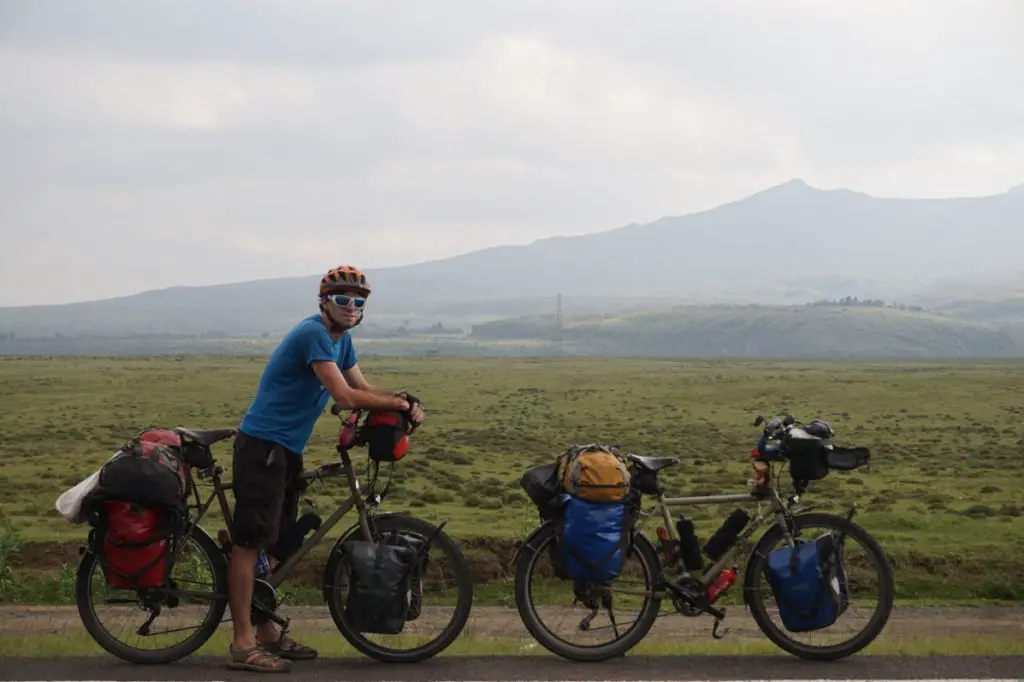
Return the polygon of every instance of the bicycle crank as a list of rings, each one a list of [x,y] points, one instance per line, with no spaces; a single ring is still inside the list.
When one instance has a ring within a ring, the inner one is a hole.
[[[253,626],[259,626],[268,621],[273,621],[285,630],[289,628],[290,620],[277,614],[276,611],[280,604],[276,590],[264,580],[256,579],[254,583],[253,595],[251,603],[251,614],[250,619]]]
[[[672,602],[678,613],[691,617],[704,613],[710,614],[718,620],[724,619],[725,613],[712,605],[709,600],[703,584],[694,578],[690,577],[684,577],[672,582],[664,581],[664,585],[672,594]]]

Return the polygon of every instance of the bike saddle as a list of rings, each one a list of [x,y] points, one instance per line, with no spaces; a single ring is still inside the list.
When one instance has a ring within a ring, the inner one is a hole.
[[[231,437],[235,435],[237,431],[233,428],[216,429],[208,430],[191,429],[180,427],[177,430],[180,434],[204,446],[210,446],[220,441]]]
[[[679,459],[675,457],[647,457],[633,454],[629,454],[628,459],[634,462],[640,467],[650,471],[655,472],[668,467],[679,463]]]

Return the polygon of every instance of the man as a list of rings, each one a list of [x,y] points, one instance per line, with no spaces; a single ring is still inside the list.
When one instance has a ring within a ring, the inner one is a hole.
[[[229,600],[234,629],[228,666],[235,669],[274,672],[288,671],[290,664],[286,659],[311,659],[318,653],[284,635],[273,621],[264,624],[254,634],[250,619],[255,563],[260,551],[270,551],[296,517],[299,493],[296,479],[303,468],[302,455],[316,423],[331,396],[341,407],[399,411],[408,414],[413,426],[422,422],[423,412],[417,401],[368,384],[358,367],[349,330],[362,321],[365,303],[372,290],[364,274],[355,267],[344,265],[329,271],[321,280],[319,288],[319,313],[303,319],[286,335],[271,356],[263,372],[255,398],[241,424],[234,443],[233,474],[235,501],[231,558],[228,572]]]

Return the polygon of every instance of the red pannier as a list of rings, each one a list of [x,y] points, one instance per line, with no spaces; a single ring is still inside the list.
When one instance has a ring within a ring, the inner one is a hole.
[[[145,429],[122,447],[117,455],[103,465],[100,471],[98,488],[89,495],[98,508],[91,522],[97,532],[95,537],[108,585],[113,588],[138,590],[163,587],[166,581],[175,532],[187,512],[188,466],[181,454],[182,443],[178,434],[168,429]]]
[[[116,589],[141,589],[162,587],[165,583],[168,551],[167,515],[171,510],[148,507],[121,500],[108,500],[101,503],[104,508],[105,524],[101,556],[109,586]]]

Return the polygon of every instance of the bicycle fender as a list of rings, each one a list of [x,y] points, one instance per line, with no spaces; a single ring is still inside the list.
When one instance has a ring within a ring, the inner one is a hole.
[[[553,520],[547,520],[538,525],[515,549],[512,556],[510,566],[514,567],[518,561],[521,553],[523,549],[529,547],[531,550],[536,551],[531,542],[533,540],[553,524]]]
[[[635,528],[632,532],[632,540],[631,545],[641,543],[646,543],[654,554],[659,564],[655,567],[656,571],[656,574],[660,575],[663,569],[661,555],[657,548],[659,543],[655,543],[644,531]]]

